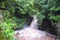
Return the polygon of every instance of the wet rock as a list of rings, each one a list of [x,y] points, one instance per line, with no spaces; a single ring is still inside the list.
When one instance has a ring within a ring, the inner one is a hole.
[[[15,31],[14,38],[20,40],[58,40],[56,39],[58,38],[53,35],[46,33],[46,32],[35,29],[29,28],[25,28],[25,29],[17,31]]]

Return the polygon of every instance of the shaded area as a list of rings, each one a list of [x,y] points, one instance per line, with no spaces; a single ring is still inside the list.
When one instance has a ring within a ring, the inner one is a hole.
[[[41,26],[41,30],[44,30],[54,35],[57,35],[57,29],[56,29],[54,25],[53,27],[50,19],[48,19],[44,18]]]

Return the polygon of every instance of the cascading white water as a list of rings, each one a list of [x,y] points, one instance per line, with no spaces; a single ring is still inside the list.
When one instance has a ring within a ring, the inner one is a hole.
[[[49,40],[49,38],[47,36],[46,37],[47,33],[46,32],[39,30],[38,29],[38,24],[37,20],[38,22],[36,15],[34,15],[33,19],[29,27],[25,28],[21,30],[15,31],[14,38],[18,39],[19,40]],[[47,37],[48,39],[44,38]],[[50,37],[51,40],[53,39],[51,39]]]
[[[38,22],[36,15],[35,16],[34,14],[33,19],[30,25],[30,28],[37,29],[38,29],[38,24],[37,20]]]

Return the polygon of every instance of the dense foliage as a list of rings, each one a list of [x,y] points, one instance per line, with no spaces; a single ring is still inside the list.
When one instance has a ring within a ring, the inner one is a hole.
[[[37,15],[39,21],[39,25],[41,25],[42,21],[44,18],[48,18],[48,19],[52,20],[53,24],[55,24],[59,22],[60,22],[60,13],[59,15],[60,11],[60,1],[58,0],[1,0],[0,3],[0,10],[2,10],[2,13],[4,20],[1,25],[1,27],[3,31],[3,35],[7,37],[8,38],[10,38],[10,37],[13,33],[14,30],[12,29],[19,28],[19,29],[23,28],[23,25],[27,24],[31,24],[30,23],[32,19],[33,15]],[[12,39],[10,39],[10,40],[11,40]]]

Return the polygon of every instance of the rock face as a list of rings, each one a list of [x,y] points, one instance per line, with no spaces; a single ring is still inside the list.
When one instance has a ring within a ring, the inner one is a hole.
[[[43,31],[37,29],[38,25],[37,27],[38,22],[37,24],[37,20],[36,16],[34,16],[33,21],[32,21],[30,26],[27,28],[20,30],[15,31],[14,38],[16,40],[16,39],[19,40],[58,40],[56,37],[50,34]]]
[[[60,24],[59,22],[56,26],[57,30],[57,32],[60,32]]]
[[[15,31],[14,38],[20,40],[58,40],[56,37],[43,31],[42,31],[35,29],[29,28],[25,28],[25,29],[17,31]]]

